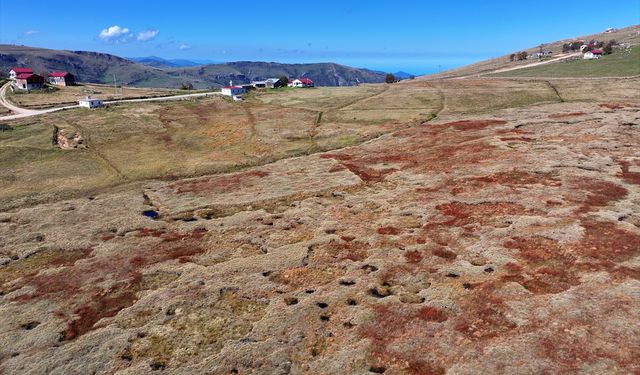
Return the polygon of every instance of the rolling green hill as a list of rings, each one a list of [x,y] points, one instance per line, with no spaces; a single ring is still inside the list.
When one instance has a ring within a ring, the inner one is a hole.
[[[564,61],[527,68],[494,74],[493,76],[504,77],[594,77],[618,77],[640,75],[640,46],[628,48],[614,48],[614,53],[610,55],[606,55],[596,60],[589,60],[579,59],[568,61]]]

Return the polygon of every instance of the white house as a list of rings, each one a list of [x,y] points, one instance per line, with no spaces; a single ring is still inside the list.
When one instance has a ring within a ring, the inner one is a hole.
[[[598,59],[601,57],[602,53],[602,51],[598,50],[590,50],[592,51],[588,51],[583,55],[583,59],[591,60],[592,59]]]
[[[36,74],[26,73],[21,73],[16,75],[15,80],[14,87],[20,89],[29,91],[30,90],[38,89],[42,89],[44,84],[44,77]]]
[[[224,86],[221,91],[222,95],[230,96],[232,97],[239,96],[245,93],[246,91],[243,87],[237,86]]]
[[[311,79],[305,78],[299,78],[301,79],[296,79],[292,81],[287,85],[290,87],[296,87],[300,88],[309,87],[314,87],[314,83]]]
[[[10,79],[15,81],[17,76],[21,74],[33,74],[33,72],[31,68],[12,68],[9,72],[9,77]]]
[[[99,99],[94,99],[89,96],[87,96],[79,101],[79,105],[80,107],[93,108],[101,107],[103,105],[103,101]]]

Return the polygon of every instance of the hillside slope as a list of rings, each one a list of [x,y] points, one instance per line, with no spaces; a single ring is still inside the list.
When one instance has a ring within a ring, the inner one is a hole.
[[[518,62],[513,62],[509,61],[509,54],[483,61],[440,73],[421,77],[423,79],[437,79],[458,77],[491,73],[497,70],[502,69],[527,65],[539,61],[534,59]],[[550,43],[545,43],[541,44],[545,51],[552,51],[555,58],[562,54],[562,48],[563,44],[579,39],[586,40],[591,40],[606,41],[614,39],[620,43],[635,45],[640,44],[640,25],[636,25],[620,29],[612,33],[601,33],[564,39]],[[522,49],[531,55],[539,50],[540,45]]]
[[[597,60],[585,60],[580,57],[573,59],[542,65],[504,72],[496,73],[495,76],[504,77],[544,77],[548,78],[565,77],[624,77],[640,75],[640,46],[636,46],[629,48],[614,48],[614,52],[610,55],[606,55]]]
[[[114,73],[118,82],[130,85],[135,85],[141,81],[156,80],[161,79],[170,84],[178,83],[164,71],[132,62],[132,61],[109,54],[96,52],[55,50],[11,45],[0,45],[0,71],[6,74],[13,66],[29,66],[38,74],[42,74],[48,71],[68,71],[76,76],[77,80],[82,82],[103,83],[112,83]]]
[[[283,64],[271,62],[253,62],[245,61],[221,64],[213,64],[190,68],[183,68],[169,71],[170,75],[186,80],[190,80],[197,87],[207,86],[226,85],[231,79],[236,83],[247,83],[253,80],[258,80],[285,75],[289,77],[309,77],[319,86],[351,86],[361,83],[383,83],[386,74],[365,69],[354,68],[332,63],[290,64]]]
[[[167,69],[161,69],[134,62],[120,57],[105,53],[81,51],[65,51],[10,45],[0,45],[0,71],[7,73],[13,66],[29,66],[37,73],[58,70],[68,71],[75,75],[78,81],[96,83],[112,83],[114,74],[118,83],[135,86],[177,88],[183,83],[191,83],[196,88],[213,88],[225,85],[231,80],[237,83],[248,83],[253,80],[286,75],[290,77],[306,76],[314,80],[318,86],[349,86],[361,83],[378,83],[384,81],[384,73],[344,66],[332,63],[298,64],[286,64],[259,62],[237,62],[222,64],[213,64],[194,67]],[[166,64],[159,67],[167,68]]]

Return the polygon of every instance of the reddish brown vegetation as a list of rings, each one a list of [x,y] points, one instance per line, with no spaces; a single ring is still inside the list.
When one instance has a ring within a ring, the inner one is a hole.
[[[396,235],[400,234],[400,229],[390,226],[386,226],[388,227],[381,227],[377,229],[377,231],[379,234],[386,235]]]
[[[507,142],[510,141],[514,141],[531,142],[536,140],[533,138],[531,138],[522,136],[520,137],[501,137],[500,140],[503,141]]]
[[[503,300],[492,293],[496,285],[489,283],[485,283],[474,289],[474,293],[469,296],[462,308],[463,312],[456,317],[454,324],[455,330],[462,333],[472,340],[485,340],[502,335],[511,330],[515,329],[518,325],[507,318],[504,311],[507,309]]]
[[[201,253],[205,251],[199,244],[206,230],[195,230],[185,234],[173,231],[167,233],[148,229],[141,230],[142,236],[162,237],[163,241],[155,245],[146,245],[131,253],[112,254],[108,257],[98,257],[88,258],[85,262],[69,264],[50,273],[33,275],[23,278],[21,286],[27,286],[34,289],[33,292],[15,297],[13,301],[26,302],[36,299],[47,299],[73,302],[68,305],[69,310],[61,311],[62,316],[69,317],[68,327],[63,338],[69,340],[77,337],[91,330],[98,320],[116,315],[120,310],[129,306],[135,302],[137,291],[141,290],[141,270],[146,266],[170,260],[181,259]],[[110,280],[112,284],[104,289],[99,283],[105,280]]]
[[[379,305],[374,307],[375,317],[373,321],[362,328],[361,333],[364,337],[370,340],[373,347],[373,353],[376,358],[383,363],[399,363],[407,371],[412,374],[444,374],[444,369],[428,362],[418,346],[412,351],[399,351],[393,348],[397,343],[412,337],[413,332],[430,324],[441,324],[449,319],[447,315],[443,310],[428,306],[416,309],[400,303],[391,304]]]
[[[624,198],[628,193],[626,189],[616,184],[607,181],[585,177],[575,179],[570,183],[575,192],[565,198],[566,200],[577,203],[581,203],[581,207],[580,212],[585,212],[592,211],[593,208],[606,206],[611,202]]]
[[[626,108],[623,105],[619,103],[603,103],[605,104],[600,104],[600,107],[605,108],[606,108],[613,110]]]
[[[616,175],[621,178],[628,183],[640,185],[640,172],[630,172],[631,163],[625,160],[621,160],[617,162],[621,166],[621,171]]]
[[[509,273],[501,278],[505,281],[511,281],[518,282],[534,294],[558,293],[579,284],[580,275],[579,271],[585,270],[593,272],[606,271],[610,273],[616,278],[622,279],[629,278],[637,278],[640,271],[635,269],[619,266],[616,262],[623,262],[640,254],[640,235],[618,228],[615,223],[590,220],[583,220],[581,224],[585,230],[583,237],[578,242],[561,245],[556,241],[538,236],[526,238],[517,237],[505,242],[504,247],[519,250],[518,256],[524,266],[517,266],[507,267]]]
[[[483,186],[490,186],[496,184],[508,186],[516,186],[540,184],[546,186],[552,186],[556,187],[562,185],[559,179],[550,173],[538,173],[516,170],[496,173],[495,174],[478,177],[474,177],[462,182],[466,182],[467,181],[473,184]]]
[[[423,259],[423,255],[421,251],[415,250],[411,251],[407,251],[404,255],[408,263],[418,263]]]
[[[185,193],[195,193],[195,194],[203,192],[220,194],[232,192],[244,187],[253,185],[255,179],[268,176],[270,173],[265,171],[261,171],[251,171],[227,175],[215,176],[203,179],[182,181],[175,183],[169,186],[174,189],[176,193],[180,194]]]
[[[331,243],[327,244],[325,249],[327,254],[331,259],[340,261],[346,259],[354,261],[362,261],[368,257],[367,250],[369,247],[366,243],[355,241],[348,241],[343,243]],[[321,248],[317,250],[320,252]]]
[[[565,118],[583,116],[587,114],[584,112],[573,112],[571,113],[558,113],[549,115],[548,117],[552,119],[556,119]]]
[[[453,217],[453,219],[437,224],[451,226],[462,226],[470,224],[476,224],[485,225],[493,223],[496,216],[527,215],[541,214],[537,211],[532,209],[528,209],[521,205],[507,202],[490,202],[474,204],[470,204],[459,202],[451,202],[449,203],[441,204],[435,207],[444,215]]]

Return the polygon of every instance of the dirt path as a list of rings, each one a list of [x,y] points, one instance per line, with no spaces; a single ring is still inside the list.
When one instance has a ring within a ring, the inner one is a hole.
[[[6,98],[6,91],[9,87],[10,83],[6,83],[0,90],[0,104],[16,114],[0,117],[0,121],[5,120],[9,120],[34,116],[45,114],[68,109],[79,108],[79,105],[64,106],[39,110],[34,110],[17,107],[9,102]],[[123,99],[107,101],[103,102],[106,104],[129,103],[144,102],[159,101],[182,100],[192,98],[205,97],[215,95],[221,95],[221,92],[206,92],[204,93],[199,93],[169,96],[138,99]]]

